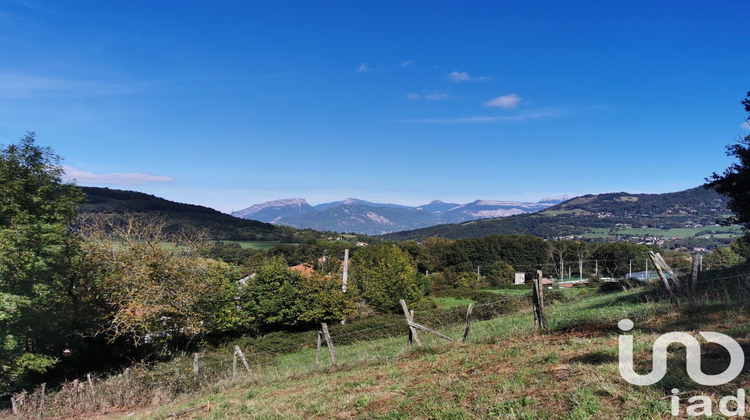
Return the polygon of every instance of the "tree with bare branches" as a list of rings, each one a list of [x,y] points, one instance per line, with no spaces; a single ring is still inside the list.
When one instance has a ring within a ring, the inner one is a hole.
[[[106,335],[110,340],[126,337],[136,346],[148,343],[159,345],[164,351],[173,344],[192,339],[204,333],[221,331],[232,327],[236,322],[233,280],[240,277],[238,269],[226,263],[202,257],[199,249],[206,243],[204,236],[167,233],[168,222],[156,216],[128,214],[123,216],[114,214],[100,214],[81,222],[81,236],[86,240],[83,246],[95,277],[91,298],[100,301],[105,308],[100,325],[93,333]]]

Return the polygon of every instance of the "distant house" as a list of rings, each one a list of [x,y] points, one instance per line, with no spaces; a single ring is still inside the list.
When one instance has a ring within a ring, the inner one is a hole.
[[[315,271],[311,265],[303,263],[289,268],[292,271],[298,272],[302,274],[303,276],[308,277],[312,277],[315,272]]]
[[[355,245],[355,246],[360,247],[368,246],[368,243],[364,242],[357,242]]]
[[[557,284],[556,283],[555,281],[548,278],[542,278],[541,283],[544,286]]]

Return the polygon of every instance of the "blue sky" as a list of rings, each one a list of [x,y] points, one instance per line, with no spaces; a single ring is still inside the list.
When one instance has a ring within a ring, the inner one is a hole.
[[[302,196],[313,204],[350,197],[418,205],[436,199],[460,203],[481,199],[536,200],[548,196],[619,191],[666,192],[693,187],[730,164],[723,147],[747,133],[741,101],[750,87],[750,56],[747,52],[749,1],[356,1],[0,1],[0,144],[13,143],[28,130],[37,132],[38,143],[53,147],[79,184],[139,190],[177,201],[206,205],[227,212],[272,199]]]

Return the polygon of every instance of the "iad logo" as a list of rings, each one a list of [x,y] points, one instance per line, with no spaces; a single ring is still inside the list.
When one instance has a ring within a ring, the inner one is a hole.
[[[651,372],[645,375],[637,374],[633,368],[633,337],[629,335],[619,335],[619,370],[622,377],[631,384],[642,386],[652,385],[660,380],[665,376],[667,367],[667,347],[673,343],[682,343],[686,349],[686,366],[687,372],[691,379],[697,383],[706,386],[713,386],[725,384],[736,378],[741,372],[744,366],[744,352],[738,343],[730,337],[720,333],[712,332],[702,332],[698,333],[708,342],[716,343],[726,348],[730,355],[730,364],[724,372],[714,375],[705,375],[701,369],[701,351],[700,344],[696,338],[684,332],[671,332],[658,337],[653,346],[653,367]],[[627,318],[618,322],[618,326],[623,332],[631,331],[634,326],[633,322]]]
[[[730,337],[720,333],[712,332],[698,332],[707,342],[719,344],[728,350],[730,357],[730,364],[724,372],[714,375],[705,374],[701,368],[701,346],[697,339],[684,332],[671,332],[661,335],[654,343],[652,353],[652,369],[650,373],[643,375],[635,373],[633,363],[633,337],[629,335],[619,335],[619,371],[622,377],[631,384],[642,386],[652,385],[660,380],[665,376],[667,368],[667,349],[670,344],[675,343],[683,344],[686,349],[686,370],[691,379],[700,385],[709,386],[715,386],[725,384],[736,378],[741,372],[744,366],[744,353],[740,345]],[[745,389],[739,389],[736,397],[731,395],[721,399],[718,410],[723,414],[729,416],[744,416],[745,410]],[[711,399],[704,396],[693,396],[687,401],[698,403],[687,407],[687,414],[692,416],[712,414]],[[673,389],[671,409],[673,415],[679,415],[679,390]],[[625,332],[631,331],[634,326],[633,322],[627,318],[618,322],[618,327]],[[734,402],[737,406],[734,412],[727,407],[730,402]]]

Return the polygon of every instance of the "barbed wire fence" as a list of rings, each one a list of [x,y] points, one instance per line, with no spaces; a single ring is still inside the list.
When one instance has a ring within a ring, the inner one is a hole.
[[[449,345],[471,345],[484,339],[496,340],[514,335],[535,334],[532,297],[528,294],[521,296],[500,295],[493,301],[472,304],[468,314],[465,306],[433,312],[419,311],[408,317],[381,325],[330,334],[330,339],[317,341],[317,331],[310,331],[306,342],[257,350],[252,346],[235,346],[230,351],[183,354],[169,362],[158,364],[139,363],[129,367],[121,373],[104,377],[91,376],[63,383],[52,393],[43,384],[30,392],[23,391],[12,395],[10,409],[0,413],[0,417],[41,418],[45,416],[72,416],[84,413],[104,413],[151,405],[163,405],[182,395],[203,390],[220,392],[241,383],[253,386],[288,380],[300,376],[371,364],[396,362],[418,348],[408,346],[409,329],[415,328],[423,347],[432,348]],[[728,302],[750,296],[750,273],[744,268],[718,276],[707,276],[696,281],[701,295],[707,301],[719,298]],[[567,321],[602,323],[601,319],[587,319],[575,303],[563,309],[553,304],[548,314],[552,331],[559,331]],[[654,302],[663,302],[667,296],[660,284],[650,290]],[[327,341],[332,343],[336,364],[326,348]],[[499,321],[514,316],[511,323],[481,321]],[[248,364],[238,367],[238,356]]]

